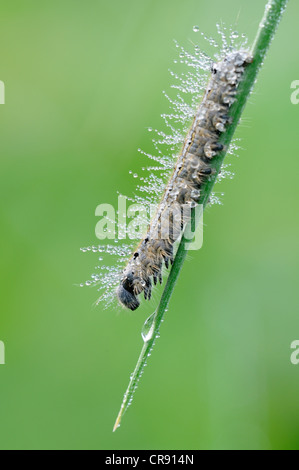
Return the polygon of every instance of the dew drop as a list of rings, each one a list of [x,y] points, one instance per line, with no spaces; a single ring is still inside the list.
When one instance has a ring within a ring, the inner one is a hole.
[[[148,317],[143,326],[141,333],[142,338],[145,343],[152,339],[154,330],[156,314],[156,312],[153,313],[153,314]]]
[[[199,28],[200,29],[198,25],[194,25],[193,27],[193,31],[195,32],[199,32]]]

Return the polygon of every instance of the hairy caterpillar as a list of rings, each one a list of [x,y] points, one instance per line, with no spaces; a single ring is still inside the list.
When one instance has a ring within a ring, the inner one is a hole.
[[[187,205],[194,206],[199,202],[202,184],[212,172],[211,160],[224,149],[218,138],[224,132],[230,121],[229,109],[234,101],[246,65],[252,62],[252,57],[247,51],[241,50],[228,53],[223,60],[212,66],[212,75],[188,133],[182,149],[155,216],[151,222],[146,235],[132,256],[123,272],[117,291],[117,296],[121,304],[132,310],[138,309],[140,302],[138,297],[143,291],[145,299],[151,298],[152,283],[162,282],[162,269],[163,263],[168,269],[169,263],[173,263],[173,244],[179,238],[185,224],[183,206]]]

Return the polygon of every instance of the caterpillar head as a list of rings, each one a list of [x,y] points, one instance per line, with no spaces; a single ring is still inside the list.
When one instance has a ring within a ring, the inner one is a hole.
[[[128,308],[133,311],[137,309],[139,307],[140,303],[134,292],[134,275],[131,271],[125,275],[117,289],[116,293],[119,301],[124,307]]]

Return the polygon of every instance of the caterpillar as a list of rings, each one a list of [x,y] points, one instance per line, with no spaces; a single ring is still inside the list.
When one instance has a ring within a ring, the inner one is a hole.
[[[180,236],[187,221],[183,209],[184,204],[195,208],[200,198],[202,185],[213,172],[211,160],[224,149],[220,141],[220,137],[231,121],[229,110],[236,98],[237,90],[242,78],[246,66],[252,62],[252,57],[245,49],[229,53],[220,61],[211,66],[211,76],[202,100],[198,107],[179,156],[156,213],[149,226],[146,235],[132,255],[122,273],[119,285],[116,290],[118,300],[125,307],[134,311],[140,304],[139,296],[144,292],[144,299],[151,299],[152,286],[162,282],[162,268],[164,264],[167,269],[173,262],[174,244]]]

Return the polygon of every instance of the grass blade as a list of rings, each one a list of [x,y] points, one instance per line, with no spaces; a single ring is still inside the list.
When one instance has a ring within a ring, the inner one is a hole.
[[[269,0],[266,6],[264,16],[261,22],[254,42],[251,51],[253,58],[253,62],[246,67],[242,81],[239,86],[237,99],[232,106],[230,111],[232,119],[231,123],[221,137],[221,141],[226,149],[228,148],[240,119],[243,110],[256,80],[259,70],[262,65],[271,42],[275,34],[278,25],[287,4],[288,0]],[[142,336],[144,340],[144,344],[124,397],[120,410],[113,429],[114,432],[119,426],[123,415],[132,401],[134,393],[156,339],[159,335],[160,326],[168,306],[168,304],[187,254],[185,247],[187,241],[183,236],[178,247],[175,259],[157,309],[145,323]],[[204,185],[199,203],[205,208],[209,200],[214,185],[221,168],[226,152],[222,152],[212,160],[212,164],[215,170],[214,176],[208,181]],[[193,209],[190,223],[193,227],[195,223],[195,212]]]

